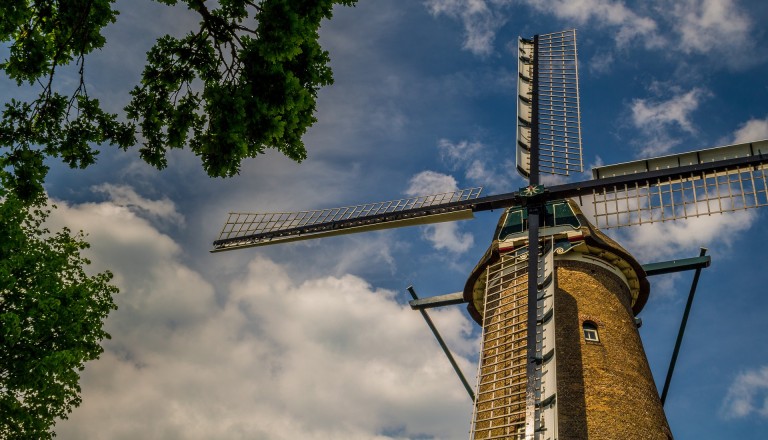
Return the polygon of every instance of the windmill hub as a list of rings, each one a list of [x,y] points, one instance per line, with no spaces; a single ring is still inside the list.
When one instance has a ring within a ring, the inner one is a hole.
[[[521,197],[524,197],[529,199],[534,197],[540,195],[544,194],[546,188],[540,184],[538,185],[529,185],[525,187],[520,188],[519,192]]]

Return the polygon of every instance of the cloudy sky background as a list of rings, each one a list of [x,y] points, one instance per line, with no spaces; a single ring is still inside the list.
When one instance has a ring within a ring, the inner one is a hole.
[[[316,124],[305,137],[310,159],[299,165],[273,152],[246,162],[238,178],[209,180],[196,157],[186,152],[173,152],[166,170],[158,172],[139,160],[137,151],[122,152],[104,148],[98,163],[85,171],[71,170],[53,161],[47,189],[58,205],[51,224],[88,232],[94,270],[112,269],[121,292],[107,326],[113,337],[101,359],[88,364],[82,378],[84,404],[55,427],[60,439],[328,439],[465,439],[471,418],[471,403],[419,314],[408,309],[406,287],[412,284],[422,297],[460,291],[468,274],[487,247],[499,213],[486,213],[469,222],[357,235],[216,254],[208,253],[229,211],[287,211],[350,205],[483,185],[487,194],[511,191],[525,185],[514,169],[516,37],[578,28],[585,165],[609,164],[655,155],[768,138],[768,4],[762,1],[701,0],[628,2],[601,0],[362,0],[356,8],[339,8],[322,29],[322,42],[331,55],[336,84],[321,91]],[[675,438],[762,438],[768,425],[768,362],[765,277],[768,212],[755,211],[610,232],[643,263],[696,256],[703,245],[714,261],[703,273],[666,409]],[[107,31],[109,45],[87,60],[88,91],[116,112],[126,104],[153,40],[164,33],[181,34],[195,26],[195,18],[184,11],[144,0],[118,1],[121,16]],[[652,278],[651,299],[643,312],[641,333],[659,388],[663,382],[692,273]],[[472,383],[476,366],[479,331],[460,306],[430,312]],[[29,93],[1,82],[2,101]]]

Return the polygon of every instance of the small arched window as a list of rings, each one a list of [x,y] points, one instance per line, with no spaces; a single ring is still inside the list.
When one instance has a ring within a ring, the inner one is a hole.
[[[594,342],[599,342],[599,337],[597,325],[594,323],[586,320],[583,324],[583,330],[585,341]]]

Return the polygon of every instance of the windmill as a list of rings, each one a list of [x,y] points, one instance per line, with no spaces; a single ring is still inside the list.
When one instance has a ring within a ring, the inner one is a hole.
[[[518,111],[516,149],[518,171],[530,181],[528,186],[517,191],[482,197],[480,188],[342,208],[285,213],[231,213],[218,239],[213,243],[215,252],[358,232],[471,218],[475,212],[504,209],[493,245],[472,274],[462,297],[483,327],[484,339],[478,383],[487,386],[490,397],[483,401],[483,392],[478,392],[472,429],[474,438],[559,438],[558,404],[568,400],[557,388],[558,379],[555,329],[558,265],[583,249],[585,257],[597,255],[593,265],[606,265],[605,271],[617,270],[616,278],[623,277],[632,302],[631,311],[638,312],[647,297],[647,284],[642,267],[589,223],[578,208],[589,198],[597,227],[616,227],[680,219],[768,205],[768,187],[763,169],[768,160],[760,151],[768,148],[768,141],[734,145],[596,168],[592,180],[543,186],[540,173],[566,175],[581,172],[582,166],[576,34],[573,30],[519,39]],[[488,319],[493,307],[511,318],[503,323]],[[496,344],[491,355],[485,340],[504,340],[504,346]],[[583,330],[599,332],[600,321]],[[562,429],[562,438],[575,438]]]

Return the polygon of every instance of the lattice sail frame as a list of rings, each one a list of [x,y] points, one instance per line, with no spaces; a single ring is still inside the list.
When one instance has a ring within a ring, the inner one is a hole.
[[[580,109],[577,54],[576,43],[576,29],[566,31],[541,35],[538,39],[538,76],[540,172],[564,175],[582,171],[582,155]]]
[[[768,165],[737,165],[729,169],[713,172],[694,172],[679,178],[662,177],[640,184],[618,186],[593,192],[594,223],[597,227],[606,229],[626,226],[648,224],[743,210],[768,205]],[[680,166],[698,164],[723,159],[761,156],[763,151],[768,152],[768,141],[760,141],[752,143],[739,144],[621,164],[594,169],[593,175],[603,177],[647,171],[651,169],[673,169]]]
[[[527,373],[527,331],[528,309],[527,305],[528,277],[528,253],[515,255],[504,254],[500,261],[486,269],[486,287],[483,317],[481,352],[471,438],[476,439],[503,438],[523,439],[525,435]]]
[[[408,221],[408,212],[420,214],[432,207],[443,206],[456,202],[477,199],[482,191],[482,186],[456,191],[424,196],[419,196],[403,199],[337,208],[291,212],[259,213],[245,213],[231,212],[214,245],[219,250],[252,246],[272,241],[284,241],[302,236],[312,238],[334,231],[333,225],[341,223],[347,228],[358,226],[362,228],[370,226],[381,226],[401,214],[405,218],[393,221]],[[431,223],[426,216],[414,224]],[[434,221],[445,221],[461,218],[454,216],[443,220],[434,218]],[[348,232],[360,232],[351,228]],[[436,211],[433,216],[441,214]],[[411,221],[417,221],[415,217]]]
[[[538,154],[538,172],[565,176],[583,171],[577,49],[576,44],[576,29],[536,36],[533,40],[518,39],[518,85],[517,158],[518,171],[526,178],[531,174],[532,155]],[[532,149],[534,140],[538,145]]]
[[[554,260],[555,252],[550,239],[545,239],[538,261],[537,285],[539,289],[536,306],[537,324],[535,329],[536,341],[535,396],[528,396],[528,301],[528,275],[529,255],[526,248],[514,253],[503,254],[498,262],[486,268],[486,286],[482,326],[482,342],[477,379],[477,389],[470,439],[475,440],[506,439],[519,440],[528,439],[553,440],[558,438],[557,416],[554,291],[556,286]],[[535,413],[530,413],[529,399],[535,401]]]

